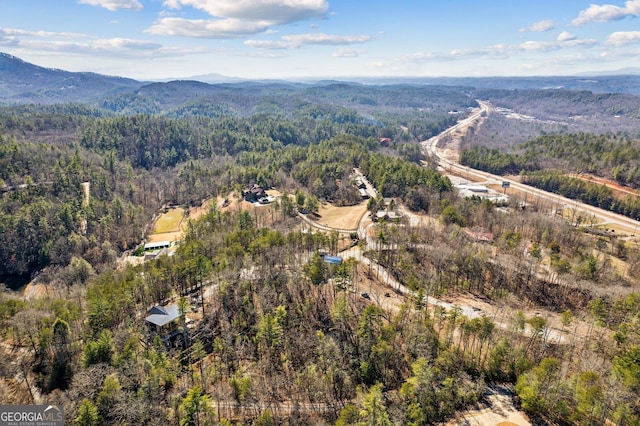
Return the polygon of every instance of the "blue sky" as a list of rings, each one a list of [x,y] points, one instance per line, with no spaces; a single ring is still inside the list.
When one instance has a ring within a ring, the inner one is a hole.
[[[344,78],[360,76],[483,76],[568,75],[577,73],[607,71],[640,66],[640,0],[495,0],[483,2],[464,0],[149,0],[0,0],[0,50],[39,65],[73,71],[87,71],[145,79],[182,78],[211,73],[248,78]]]

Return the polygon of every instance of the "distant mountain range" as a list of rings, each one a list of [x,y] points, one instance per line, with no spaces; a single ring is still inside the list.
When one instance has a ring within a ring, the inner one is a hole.
[[[232,99],[237,106],[244,96],[256,100],[256,95],[275,91],[281,94],[304,87],[325,86],[339,84],[455,86],[459,88],[523,90],[545,89],[585,90],[597,93],[622,93],[640,95],[640,68],[622,70],[626,75],[606,75],[543,77],[497,77],[469,78],[454,77],[428,78],[408,78],[400,77],[376,78],[368,77],[354,78],[349,81],[325,81],[308,79],[305,83],[278,81],[253,81],[213,74],[195,76],[187,80],[178,80],[159,82],[143,82],[132,79],[86,72],[73,72],[37,66],[5,53],[0,53],[0,104],[20,104],[33,103],[46,104],[76,102],[102,107],[119,112],[167,113],[171,109],[192,108],[203,109],[204,103],[211,114],[225,113],[223,104],[210,106],[216,100]]]
[[[585,72],[576,74],[576,76],[588,76],[592,77],[597,76],[602,76],[625,75],[640,75],[640,67],[628,67],[612,71],[589,72]]]
[[[162,81],[166,82],[178,80],[189,80],[202,82],[210,84],[235,83],[247,81],[247,79],[226,76],[221,74],[215,73],[210,73],[208,74],[192,76],[186,78],[174,79],[163,79]]]
[[[623,93],[635,95],[640,95],[640,75],[627,74],[627,75],[577,76],[543,76],[521,77],[436,77],[430,78],[426,77],[380,78],[363,78],[358,81],[367,84],[421,84],[453,86],[464,86],[479,89],[531,90],[551,89],[577,91],[589,91],[595,93]]]

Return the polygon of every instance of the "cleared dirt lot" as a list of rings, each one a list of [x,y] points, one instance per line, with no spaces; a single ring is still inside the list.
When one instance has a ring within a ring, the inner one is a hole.
[[[504,386],[498,386],[494,387],[488,387],[485,397],[485,405],[477,409],[464,411],[458,414],[455,419],[446,423],[446,426],[464,425],[493,426],[527,426],[532,424],[528,419],[526,415],[520,411],[514,406],[513,399],[513,391],[510,387]]]
[[[366,207],[366,201],[354,206],[337,207],[327,203],[321,203],[318,212],[319,218],[317,222],[322,225],[340,229],[347,229],[355,231],[358,227],[360,220],[367,210]]]

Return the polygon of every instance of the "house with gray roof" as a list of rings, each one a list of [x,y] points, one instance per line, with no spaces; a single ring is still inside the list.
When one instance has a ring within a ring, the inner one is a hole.
[[[167,346],[177,346],[184,345],[187,340],[183,330],[179,326],[179,320],[180,316],[178,306],[174,304],[166,306],[154,306],[148,311],[148,315],[145,319],[149,333],[150,340],[158,335]]]

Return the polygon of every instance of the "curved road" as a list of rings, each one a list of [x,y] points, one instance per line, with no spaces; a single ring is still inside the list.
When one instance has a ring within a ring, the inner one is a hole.
[[[475,126],[487,115],[492,111],[489,103],[482,101],[477,101],[480,107],[473,111],[471,115],[434,137],[421,143],[424,154],[436,158],[443,169],[470,176],[480,181],[486,181],[500,183],[504,181],[510,182],[510,187],[544,200],[566,206],[573,207],[586,214],[590,214],[601,219],[606,222],[616,224],[633,234],[640,223],[632,219],[619,215],[554,194],[499,176],[466,167],[447,159],[438,148],[438,144],[444,137],[448,137],[457,132],[464,133],[471,126]],[[393,278],[384,267],[366,257],[358,245],[340,252],[341,256],[354,259],[374,270],[379,279],[398,293],[408,297],[413,297],[417,294]],[[487,314],[471,306],[457,305],[439,300],[428,295],[425,301],[429,304],[443,307],[448,310],[459,309],[461,313],[469,318],[476,318]],[[359,238],[365,241],[365,248],[370,249],[374,242],[370,241],[367,230],[372,224],[366,224],[369,217],[368,211],[361,218],[357,231]],[[559,331],[547,327],[544,333],[546,341],[556,343],[564,343],[566,339]],[[321,225],[301,215],[308,225],[326,231],[336,231],[342,233],[353,233],[354,230],[337,229]],[[497,324],[502,328],[507,328],[507,324]],[[531,331],[526,329],[525,334]]]
[[[498,183],[509,182],[510,188],[514,188],[521,192],[528,194],[553,204],[557,204],[566,208],[573,208],[589,216],[593,216],[608,224],[616,225],[632,235],[637,235],[637,229],[640,225],[639,221],[571,199],[552,193],[547,192],[522,183],[482,171],[470,168],[451,161],[443,155],[442,151],[438,148],[438,144],[443,138],[451,135],[455,132],[465,132],[470,126],[478,124],[482,118],[490,113],[491,107],[489,103],[485,101],[477,100],[479,107],[471,115],[439,134],[421,143],[423,155],[435,157],[439,164],[444,170],[456,172],[461,175],[470,177],[479,181],[486,181]]]

